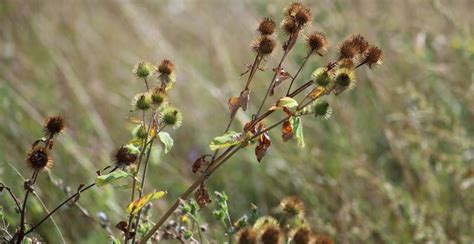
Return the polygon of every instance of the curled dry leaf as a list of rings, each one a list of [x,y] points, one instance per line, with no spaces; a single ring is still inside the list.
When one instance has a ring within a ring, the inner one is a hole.
[[[192,166],[192,172],[195,173],[199,171],[202,166],[209,163],[206,159],[207,156],[210,156],[208,155],[204,155],[200,157],[195,160]]]
[[[250,93],[249,89],[246,89],[242,91],[239,97],[239,103],[242,108],[243,111],[247,111],[246,110],[248,106],[249,97]]]
[[[299,31],[296,32],[291,34],[291,38],[286,42],[284,43],[283,48],[284,50],[288,52],[292,49],[296,42],[299,32]]]
[[[81,183],[78,188],[77,190],[77,194],[75,198],[74,196],[73,202],[77,202],[80,198],[81,195],[80,195],[82,188],[86,185],[82,183]]]
[[[288,120],[284,122],[282,128],[282,137],[285,142],[293,138],[293,129],[291,124],[289,120]]]
[[[240,104],[239,97],[233,96],[231,96],[228,101],[228,108],[230,112],[230,115],[231,119],[234,117],[240,107]]]
[[[207,189],[204,185],[205,184],[201,184],[200,188],[196,190],[195,195],[195,199],[199,206],[202,208],[206,206],[213,201],[211,200]]]
[[[125,221],[119,221],[121,222],[117,223],[115,227],[119,230],[121,230],[123,232],[127,232],[128,230],[128,223]]]
[[[313,100],[318,98],[321,97],[322,93],[323,95],[325,91],[326,91],[324,87],[319,86],[315,88],[306,96],[309,98]]]
[[[281,67],[278,67],[273,69],[273,71],[277,73],[277,76],[274,83],[273,84],[269,94],[271,97],[274,93],[274,89],[284,81],[291,77],[291,75]]]
[[[260,136],[258,140],[258,144],[256,148],[255,149],[255,154],[257,158],[258,162],[261,162],[262,158],[265,156],[267,151],[271,145],[271,140],[267,132],[265,132]]]

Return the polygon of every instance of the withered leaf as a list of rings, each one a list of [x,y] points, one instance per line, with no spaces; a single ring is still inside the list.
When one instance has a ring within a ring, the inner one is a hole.
[[[282,128],[282,138],[285,142],[293,138],[293,129],[291,124],[289,120],[288,120],[284,122]]]
[[[325,92],[325,88],[320,86],[319,86],[315,88],[306,96],[313,100],[318,98],[322,96],[321,95]]]
[[[209,195],[207,188],[203,185],[205,184],[201,184],[200,188],[196,190],[195,195],[195,199],[198,204],[200,208],[202,208],[206,206],[210,203],[212,202]]]
[[[127,232],[128,230],[128,223],[125,221],[119,221],[121,222],[117,223],[115,227],[119,230],[124,231],[122,232]]]
[[[73,202],[77,202],[80,198],[81,195],[80,195],[82,188],[86,185],[81,183],[78,188],[77,191],[77,195],[74,197]]]
[[[288,52],[288,51],[292,49],[296,42],[298,34],[299,34],[299,31],[291,34],[291,38],[283,45],[283,49]]]
[[[248,89],[246,89],[242,91],[239,97],[239,103],[242,108],[243,111],[246,111],[248,106],[249,97],[250,93],[250,90]]]
[[[270,91],[269,95],[272,96],[274,93],[274,89],[278,86],[284,81],[291,77],[291,75],[281,67],[278,67],[273,69],[273,71],[277,73],[276,75],[277,75],[275,80]]]
[[[267,151],[271,145],[271,140],[267,132],[264,132],[259,138],[258,143],[259,143],[255,149],[255,154],[257,158],[258,162],[261,162],[262,158],[265,156]]]
[[[240,107],[240,104],[239,97],[233,96],[231,96],[228,101],[228,108],[230,112],[230,117],[233,118],[237,112]]]
[[[208,162],[205,158],[210,155],[204,155],[200,157],[195,160],[192,166],[192,172],[195,173],[200,170],[201,166],[205,165],[203,164],[208,164]]]

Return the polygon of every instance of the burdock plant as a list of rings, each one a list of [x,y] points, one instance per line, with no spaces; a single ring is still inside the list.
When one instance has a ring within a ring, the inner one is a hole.
[[[95,181],[88,185],[80,184],[76,193],[69,196],[46,215],[28,228],[25,222],[28,196],[32,191],[39,173],[50,168],[52,164],[53,139],[64,131],[65,125],[62,117],[56,116],[48,118],[44,126],[45,136],[33,144],[26,161],[33,172],[31,178],[24,182],[25,194],[23,201],[19,201],[10,188],[1,183],[0,190],[6,190],[14,201],[19,213],[19,225],[9,241],[15,243],[20,243],[65,204],[78,201],[81,193],[94,187],[99,187],[121,180],[130,180],[130,200],[126,206],[127,215],[114,226],[121,231],[122,243],[145,243],[150,240],[175,239],[182,241],[196,241],[191,230],[198,230],[200,241],[204,239],[200,227],[190,228],[191,223],[199,225],[198,208],[204,208],[212,202],[206,183],[219,168],[240,151],[253,148],[257,162],[263,162],[266,154],[271,149],[272,141],[268,131],[280,129],[283,142],[295,140],[299,147],[304,147],[303,118],[311,122],[314,117],[328,119],[331,113],[330,104],[322,98],[333,94],[337,96],[355,87],[357,69],[366,65],[370,68],[381,63],[383,55],[382,50],[371,44],[360,34],[352,34],[340,44],[337,57],[321,67],[313,67],[314,73],[304,82],[299,82],[300,74],[311,57],[324,57],[329,44],[326,35],[319,30],[313,31],[306,30],[311,26],[312,16],[310,9],[296,1],[285,8],[280,26],[286,37],[281,45],[276,39],[277,23],[270,18],[263,18],[257,28],[258,34],[251,45],[253,63],[241,75],[244,79],[242,90],[228,99],[229,121],[224,128],[223,133],[210,141],[209,148],[213,153],[204,153],[196,158],[190,170],[199,176],[181,195],[155,223],[149,214],[150,202],[165,195],[167,191],[148,190],[145,185],[151,155],[157,138],[161,143],[161,150],[167,153],[175,142],[164,129],[178,129],[183,121],[183,114],[172,105],[169,96],[176,79],[175,65],[167,58],[156,65],[148,62],[138,62],[132,72],[144,85],[143,91],[133,96],[131,104],[131,120],[136,126],[129,141],[124,143],[113,152],[110,166],[98,171]],[[305,224],[303,204],[296,198],[283,199],[280,207],[286,217],[286,226],[281,226],[274,218],[268,217],[257,220],[252,227],[248,218],[241,218],[234,225],[229,217],[226,194],[218,194],[217,202],[219,207],[214,212],[214,216],[225,224],[230,241],[235,234],[239,243],[281,243],[289,226],[294,230],[291,236],[295,243],[304,243],[315,240],[319,243],[332,243],[326,236],[314,236]],[[266,71],[273,75],[265,91],[261,92],[252,89],[252,82],[258,78],[258,72],[265,72],[261,65],[274,57],[276,53],[281,54],[276,66]],[[304,40],[307,51],[297,71],[289,71],[284,62],[300,39]],[[236,115],[241,110],[253,114],[240,130],[232,131],[231,127]],[[178,222],[164,223],[174,214],[181,216]],[[278,116],[277,122],[269,124],[267,118],[273,115]],[[250,105],[250,100],[258,101],[256,108]],[[192,195],[196,198],[191,203],[188,198]],[[110,234],[114,242],[120,242]],[[266,101],[271,97],[276,97],[270,102]]]
[[[251,46],[255,53],[254,61],[242,75],[248,74],[244,87],[238,96],[229,97],[228,104],[231,119],[225,128],[223,135],[214,138],[209,145],[210,149],[214,151],[213,155],[204,154],[196,159],[191,171],[201,174],[195,181],[170,207],[149,231],[138,243],[144,243],[152,237],[179,206],[180,201],[187,198],[196,191],[195,197],[202,207],[208,203],[207,196],[206,180],[221,166],[239,151],[255,145],[255,154],[258,161],[262,160],[270,148],[272,141],[267,132],[281,126],[282,137],[283,141],[296,140],[299,146],[304,147],[304,142],[302,121],[304,116],[311,115],[328,119],[331,113],[330,103],[320,98],[333,94],[338,95],[354,87],[355,83],[355,70],[365,65],[371,68],[376,64],[380,64],[383,56],[380,49],[371,45],[361,34],[352,34],[340,44],[338,57],[322,67],[316,68],[309,80],[292,90],[302,69],[314,53],[323,57],[328,45],[326,35],[318,31],[308,34],[304,34],[306,28],[312,20],[312,15],[309,9],[301,3],[293,3],[284,9],[284,17],[281,26],[287,37],[282,46],[283,52],[277,66],[272,69],[273,75],[257,109],[241,131],[229,131],[237,112],[241,109],[246,112],[249,108],[249,101],[251,96],[256,97],[256,92],[251,91],[251,83],[255,78],[257,72],[262,70],[259,66],[278,48],[273,36],[276,30],[275,22],[269,18],[263,18],[257,29],[259,34]],[[307,54],[297,71],[293,75],[284,68],[284,61],[302,34],[306,36]],[[278,243],[281,238],[279,229],[275,227],[266,230],[260,238],[262,242]],[[244,229],[239,234],[240,243],[254,243],[256,239],[255,232],[250,229]],[[272,96],[278,91],[278,87],[289,82],[285,95],[276,99],[263,111],[267,98]],[[283,116],[278,122],[265,126],[265,119],[277,111],[283,111]],[[298,215],[300,203],[295,200],[287,199],[286,210]],[[296,236],[296,240],[314,239],[308,233],[302,230]],[[327,243],[321,236],[318,240]]]

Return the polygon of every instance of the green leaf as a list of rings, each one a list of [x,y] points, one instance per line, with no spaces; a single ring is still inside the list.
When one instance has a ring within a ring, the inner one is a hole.
[[[123,147],[127,148],[129,153],[134,155],[138,155],[140,152],[139,148],[133,144],[128,144]]]
[[[290,123],[293,129],[293,132],[296,139],[298,143],[298,146],[302,148],[306,146],[305,145],[303,133],[303,128],[300,117],[292,116],[290,119]]]
[[[242,142],[244,138],[243,139],[242,133],[238,133],[233,131],[229,131],[223,135],[214,138],[209,145],[209,146],[211,150],[215,150],[228,147],[234,145],[238,144]]]
[[[279,107],[294,108],[298,106],[298,102],[294,99],[290,97],[283,97],[278,100],[277,105]]]
[[[163,197],[167,192],[165,191],[157,191],[159,192],[154,192],[144,196],[137,200],[130,203],[127,208],[127,212],[132,215],[135,214],[143,207],[149,202],[152,200],[159,199]]]
[[[159,132],[158,135],[161,141],[164,145],[165,146],[164,151],[166,153],[168,153],[170,151],[174,144],[174,142],[170,135],[166,132]]]
[[[131,176],[131,174],[127,172],[120,170],[119,171],[115,171],[111,173],[105,175],[101,175],[96,178],[96,185],[99,187],[110,183],[116,180],[127,177]]]

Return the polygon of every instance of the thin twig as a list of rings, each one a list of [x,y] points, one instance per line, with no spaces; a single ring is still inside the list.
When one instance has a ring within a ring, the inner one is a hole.
[[[306,57],[304,59],[302,64],[299,68],[295,75],[293,76],[287,91],[286,96],[288,96],[289,95],[293,84],[297,77],[300,73],[303,68],[309,59],[309,58],[312,54],[314,50],[315,49],[310,49]]]
[[[63,206],[73,199],[75,198],[83,192],[86,191],[96,185],[96,183],[95,182],[80,190],[66,199],[62,202],[55,208],[49,213],[44,217],[36,224],[31,228],[27,231],[26,230],[25,235],[32,232],[33,231],[39,226],[56,212]],[[114,167],[109,173],[111,173],[118,169],[118,167]]]

